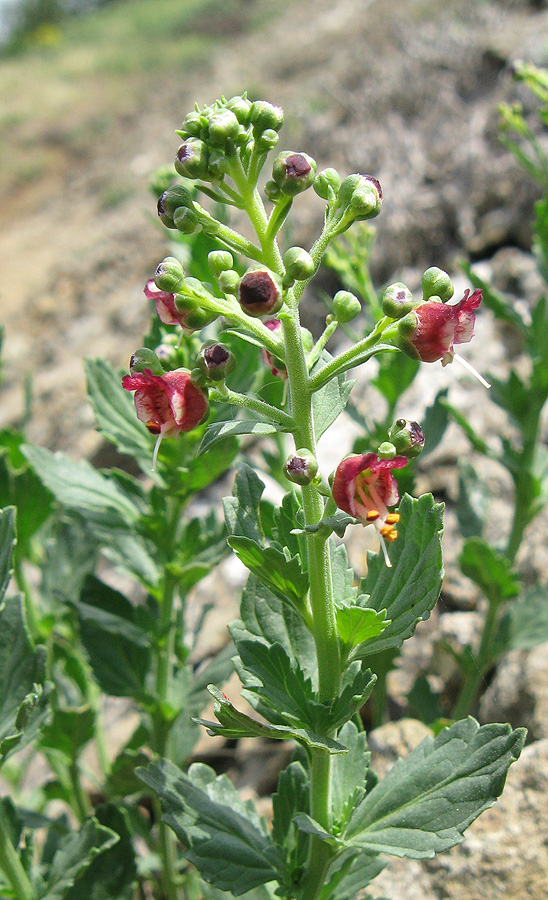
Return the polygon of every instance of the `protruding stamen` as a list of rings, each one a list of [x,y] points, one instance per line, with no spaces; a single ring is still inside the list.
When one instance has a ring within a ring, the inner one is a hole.
[[[376,509],[372,509],[367,512],[366,518],[368,522],[372,522],[379,518],[380,514],[379,513]]]
[[[152,461],[152,467],[151,471],[154,472],[156,471],[156,466],[157,462],[158,454],[163,437],[164,436],[162,432],[160,432],[155,443]]]
[[[380,529],[380,534],[384,537],[388,539],[390,538],[390,536],[394,530],[393,526],[389,524],[384,524]]]
[[[398,537],[398,533],[397,530],[393,529],[390,533],[385,536],[386,540],[390,542],[394,542]]]
[[[386,518],[385,520],[387,524],[392,525],[396,524],[400,521],[401,517],[400,514],[396,513],[390,513]]]
[[[454,352],[452,355],[454,360],[458,362],[471,374],[488,390],[491,386],[475,368],[465,359],[459,354]]]
[[[390,569],[392,566],[384,539],[381,533],[379,532],[380,545],[382,550],[386,566]]]

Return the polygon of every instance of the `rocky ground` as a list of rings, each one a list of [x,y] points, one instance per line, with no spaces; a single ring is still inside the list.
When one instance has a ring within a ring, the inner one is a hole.
[[[110,79],[90,63],[91,47],[64,59],[57,75],[49,73],[47,55],[0,62],[0,96],[8,98],[0,191],[1,317],[6,329],[0,424],[16,423],[22,414],[24,373],[33,373],[34,411],[28,434],[32,441],[90,457],[101,452],[85,397],[81,357],[98,354],[122,366],[139,341],[149,315],[141,287],[165,251],[165,236],[152,224],[153,201],[148,191],[149,172],[171,159],[178,143],[173,131],[196,99],[201,103],[245,89],[285,107],[287,121],[283,145],[312,153],[320,166],[333,165],[343,172],[370,172],[382,181],[385,198],[373,263],[376,281],[404,279],[414,288],[422,270],[433,263],[454,270],[457,257],[468,256],[518,301],[529,302],[539,288],[527,249],[535,190],[497,139],[497,106],[501,101],[528,100],[510,79],[510,64],[520,57],[543,65],[548,31],[548,10],[544,3],[429,0],[322,0],[267,4],[265,17],[247,18],[262,5],[254,3],[210,4],[207,17],[196,17],[189,26],[198,36],[214,32],[207,60],[195,54],[190,64],[152,65],[128,77],[115,70]],[[496,900],[544,900],[548,886],[546,783],[548,767],[548,670],[546,646],[530,653],[516,652],[503,664],[482,700],[481,717],[529,724],[533,741],[512,769],[504,798],[472,826],[463,845],[431,863],[391,862],[373,894],[397,900]],[[444,629],[460,641],[475,627],[476,595],[454,566],[459,546],[451,503],[456,493],[456,461],[469,448],[453,430],[424,469],[424,487],[449,500],[445,556],[448,573],[441,608],[419,632],[407,673],[395,673],[391,689],[396,703],[406,676],[431,656],[434,638]],[[450,385],[450,398],[495,438],[503,425],[494,407],[484,402],[482,390],[453,370],[426,366],[406,399],[409,417],[417,418],[442,385]],[[482,314],[467,356],[481,371],[501,371],[514,351],[488,314]],[[386,761],[391,746],[409,750],[422,736],[421,725],[387,724],[372,737],[376,754]],[[519,561],[529,583],[548,576],[545,521],[537,527]],[[321,219],[321,203],[307,194],[297,201],[294,241],[308,247]],[[239,782],[255,782],[256,751],[240,748],[232,766]],[[511,492],[499,472],[485,472],[501,498],[493,516],[503,530]],[[232,611],[230,598],[207,634],[221,636]],[[315,297],[309,297],[306,319],[314,327]],[[323,448],[326,468],[334,450]]]

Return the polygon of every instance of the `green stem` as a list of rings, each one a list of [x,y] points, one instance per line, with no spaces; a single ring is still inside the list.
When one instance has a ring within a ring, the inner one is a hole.
[[[34,893],[30,881],[20,860],[19,856],[10,839],[6,831],[2,820],[0,818],[0,867],[5,875],[12,889],[17,900],[34,900]]]
[[[375,327],[369,335],[346,350],[342,353],[335,357],[310,380],[310,389],[315,392],[336,376],[365,361],[371,356],[383,349],[397,349],[379,344],[379,339],[388,322],[383,318]]]
[[[484,676],[493,662],[492,651],[498,623],[498,614],[501,603],[495,599],[489,599],[489,606],[483,630],[480,646],[476,658],[476,668],[465,679],[451,716],[456,720],[463,718],[473,710],[477,695]]]
[[[328,324],[307,357],[307,366],[309,370],[311,370],[319,358],[323,350],[331,337],[339,326],[339,322],[336,319]]]
[[[317,750],[313,750],[311,764],[311,816],[328,831],[331,825],[330,816],[325,813],[330,811],[331,802],[330,797],[330,756],[324,752]],[[301,896],[305,900],[315,900],[324,885],[327,867],[333,855],[333,851],[325,841],[314,839],[311,840],[306,874],[303,880]]]
[[[81,823],[88,818],[91,813],[91,807],[89,798],[83,788],[81,781],[79,768],[76,759],[69,765],[68,770],[70,779],[71,789],[74,800],[73,806]]]
[[[294,422],[292,418],[284,412],[259,399],[230,390],[226,385],[219,385],[211,391],[212,400],[218,399],[236,406],[243,409],[250,409],[260,414],[266,418],[280,425],[288,430],[292,430],[294,426]]]

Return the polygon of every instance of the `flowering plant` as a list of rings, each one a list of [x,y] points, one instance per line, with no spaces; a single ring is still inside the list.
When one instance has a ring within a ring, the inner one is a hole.
[[[156,871],[147,895],[170,900],[225,892],[255,900],[282,897],[303,900],[350,900],[382,871],[385,855],[425,859],[460,842],[467,826],[496,799],[524,741],[523,728],[456,720],[421,744],[380,781],[372,770],[361,711],[373,691],[379,654],[397,650],[431,611],[441,590],[442,507],[429,495],[400,498],[396,477],[424,447],[424,432],[418,423],[399,417],[366,452],[341,459],[330,484],[318,461],[317,444],[346,408],[353,385],[345,373],[379,355],[410,352],[421,360],[447,362],[455,344],[471,339],[480,290],[452,307],[450,277],[436,268],[425,272],[419,301],[397,284],[386,291],[371,331],[334,356],[325,348],[330,337],[358,315],[361,306],[354,293],[339,290],[317,340],[300,324],[300,303],[332,240],[381,212],[383,190],[374,176],[321,171],[306,153],[287,151],[277,155],[264,190],[269,212],[257,185],[284,122],[281,108],[243,95],[193,110],[183,121],[175,164],[177,174],[158,200],[158,215],[167,228],[207,241],[207,277],[172,256],[162,261],[145,289],[160,319],[122,379],[98,361],[88,363],[90,393],[102,433],[121,451],[133,456],[148,479],[145,484],[114,468],[108,475],[33,446],[23,451],[54,498],[88,530],[99,549],[140,584],[144,596],[138,605],[97,577],[93,565],[83,564],[70,586],[55,584],[54,597],[62,596],[65,632],[57,634],[54,616],[37,618],[33,639],[46,645],[46,674],[58,689],[49,724],[47,690],[31,692],[32,684],[45,682],[35,659],[9,697],[9,720],[0,751],[5,755],[35,735],[81,825],[60,844],[51,832],[37,867],[21,842],[24,817],[6,799],[0,831],[0,865],[8,892],[20,900],[76,895],[85,882],[89,895],[131,897],[137,883],[145,897],[146,872]],[[188,592],[226,552],[226,544],[250,572],[241,601],[241,620],[231,626],[234,662],[251,715],[217,687],[227,676],[227,659],[216,659],[194,681],[184,634]],[[293,757],[277,780],[271,828],[250,801],[243,801],[229,779],[200,762],[186,767],[196,723],[229,740],[250,737],[292,742]],[[71,705],[72,681],[86,664],[105,693],[130,697],[140,710],[140,726],[115,759],[103,758],[105,803],[92,810],[92,796],[82,788],[80,754],[98,722],[96,695],[90,690]],[[263,498],[264,484],[246,456],[240,458],[231,495],[224,499],[224,529],[211,512],[204,520],[188,519],[184,509],[192,496],[227,471],[246,436],[272,439],[278,452],[262,459],[287,490],[279,505]],[[324,227],[311,248],[281,247],[281,231],[294,201],[311,188],[325,206]],[[369,554],[365,578],[355,577],[341,538],[349,527],[375,526],[383,551]],[[248,218],[252,240],[199,203],[200,194]],[[14,537],[13,515],[4,511],[1,576],[7,587]],[[22,601],[11,598],[1,610],[6,626],[20,614]],[[146,865],[134,856],[137,836],[154,850]],[[12,647],[0,645],[1,673],[13,667]],[[206,684],[216,720],[202,718]],[[73,725],[69,740],[60,724],[68,717]],[[294,448],[280,452],[287,434]],[[143,803],[153,812],[144,820]]]

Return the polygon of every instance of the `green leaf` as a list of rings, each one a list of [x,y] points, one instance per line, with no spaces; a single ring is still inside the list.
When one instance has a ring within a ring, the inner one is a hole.
[[[17,746],[22,746],[23,732],[28,726],[31,734],[39,727],[47,713],[45,706],[46,697],[40,700],[40,691],[35,686],[43,681],[43,654],[41,650],[34,651],[24,623],[22,603],[22,599],[20,595],[6,598],[0,610],[0,757],[4,757]]]
[[[462,841],[464,831],[480,813],[492,806],[502,791],[509,767],[519,757],[525,738],[525,729],[513,730],[507,725],[487,725],[480,727],[476,721],[470,718],[459,722],[444,730],[435,739],[427,738],[404,759],[397,762],[384,779],[368,793],[353,811],[344,835],[344,843],[372,852],[381,852],[409,858],[428,858]]]
[[[385,618],[386,610],[378,610],[355,606],[353,607],[344,607],[336,609],[337,632],[341,641],[350,648],[366,642],[379,635],[390,625],[391,621]]]
[[[347,753],[339,755],[332,760],[332,806],[333,818],[339,829],[344,827],[352,810],[361,800],[365,794],[366,784],[371,755],[367,748],[367,740],[365,732],[359,732],[355,724],[349,721],[338,731],[337,740],[347,749]]]
[[[78,515],[54,522],[54,527],[48,531],[49,536],[44,547],[44,560],[42,566],[41,594],[55,605],[61,602],[73,602],[79,596],[84,579],[95,567],[98,553],[97,542],[92,533]]]
[[[182,489],[185,496],[189,496],[202,490],[215,481],[229,469],[239,449],[239,442],[237,437],[229,438],[225,436],[224,442],[214,445],[210,444],[206,453],[202,453],[201,448],[188,462],[182,475]]]
[[[457,513],[461,535],[466,538],[481,537],[483,530],[488,502],[488,494],[484,480],[479,477],[471,464],[466,461],[460,460],[458,466],[458,491]]]
[[[274,434],[278,432],[286,432],[290,429],[282,425],[254,420],[246,420],[234,419],[229,421],[219,422],[215,422],[208,426],[205,433],[200,446],[199,455],[203,454],[219,441],[231,436],[242,435],[255,435],[262,436]]]
[[[343,537],[347,527],[359,523],[356,518],[342,512],[338,512],[331,516],[324,517],[314,524],[307,525],[302,528],[297,528],[293,529],[292,533],[297,535],[302,534],[309,534],[320,533],[327,536],[334,532],[341,538]]]
[[[540,585],[531,588],[518,599],[512,603],[500,622],[495,644],[497,656],[512,649],[521,649],[528,650],[543,643],[548,641],[548,591],[546,587]]]
[[[354,900],[358,895],[364,900],[373,900],[369,895],[363,895],[363,889],[385,868],[386,863],[377,856],[367,854],[350,848],[338,856],[328,869],[325,888],[319,893],[319,900]],[[387,898],[378,898],[378,900],[387,900]]]
[[[301,812],[307,813],[309,809],[309,777],[301,762],[295,761],[280,773],[276,792],[272,796],[273,817],[272,830],[272,838],[282,856],[285,860],[290,882],[296,880],[306,863],[308,851],[308,841],[305,835],[294,825],[293,820],[296,815]],[[333,760],[343,757],[336,756]]]
[[[353,568],[350,565],[345,545],[343,544],[336,545],[332,539],[329,543],[331,562],[333,594],[336,599],[337,604],[341,606],[351,606],[355,604],[358,591],[355,583],[355,576]]]
[[[424,415],[422,418],[421,425],[425,435],[425,446],[421,456],[424,456],[431,452],[438,446],[442,439],[449,423],[449,414],[447,408],[442,401],[446,400],[448,392],[448,387],[438,392],[431,406],[427,407]]]
[[[307,628],[302,619],[292,607],[260,584],[258,580],[251,575],[242,594],[241,609],[242,621],[233,623],[229,628],[236,645],[243,641],[259,640],[267,648],[276,643],[280,644],[285,652],[291,666],[299,666],[315,688],[317,687],[317,658],[315,644],[311,631]]]
[[[0,433],[0,507],[15,506],[17,510],[17,543],[15,549],[16,559],[22,560],[32,555],[32,539],[51,514],[53,503],[52,497],[21,453],[20,448],[24,440],[21,434],[7,430]]]
[[[76,760],[87,743],[95,736],[95,710],[88,705],[77,708],[61,709],[54,709],[51,721],[43,730],[40,740],[41,746],[49,749],[53,749],[64,755],[69,764]]]
[[[0,511],[0,604],[9,584],[12,574],[13,552],[16,541],[15,530],[15,507],[8,507]]]
[[[104,804],[96,809],[95,815],[99,823],[118,837],[118,841],[95,857],[87,869],[76,881],[64,896],[64,900],[127,900],[131,900],[134,895],[132,886],[136,878],[137,868],[127,814],[125,810],[112,804]]]
[[[227,529],[231,535],[247,537],[262,546],[266,545],[260,523],[258,510],[263,491],[265,486],[252,468],[243,464],[238,467],[231,497],[223,498],[223,505]]]
[[[459,558],[459,564],[463,573],[475,582],[492,602],[499,603],[517,596],[520,590],[520,585],[513,572],[511,563],[503,556],[495,551],[488,543],[480,538],[475,537],[467,539]]]
[[[114,368],[105,360],[98,358],[94,359],[88,358],[84,363],[89,401],[94,413],[98,429],[105,439],[116,446],[120,453],[127,454],[135,459],[144,473],[149,476],[154,445],[154,439],[137,417],[132,394],[121,387],[122,373]]]
[[[391,569],[386,566],[380,554],[368,554],[368,573],[361,583],[358,604],[363,607],[383,611],[391,622],[381,634],[352,651],[351,657],[367,657],[390,648],[397,648],[413,633],[418,622],[427,619],[439,596],[443,574],[441,551],[442,517],[443,506],[435,503],[431,495],[427,494],[416,500],[404,495],[399,507],[401,518],[398,528],[399,537],[390,547]]]
[[[53,687],[49,682],[43,686],[35,685],[33,690],[28,693],[17,710],[15,721],[10,733],[6,734],[4,728],[0,724],[0,735],[5,734],[5,736],[0,738],[0,765],[14,752],[20,750],[34,741],[49,719],[51,714],[50,703]]]
[[[47,881],[44,887],[37,895],[37,900],[64,900],[68,891],[79,877],[89,868],[93,861],[99,854],[103,853],[118,842],[119,838],[114,831],[99,824],[95,818],[90,818],[82,826],[79,831],[65,840],[55,854],[47,875]]]
[[[45,448],[25,445],[22,451],[44,483],[61,504],[82,514],[86,520],[109,530],[121,525],[133,525],[139,520],[139,510],[117,486],[114,481],[103,476],[86,461],[76,462],[61,452],[53,453]]]
[[[306,729],[290,726],[265,724],[258,721],[237,710],[231,703],[226,696],[213,685],[209,685],[208,690],[214,700],[214,712],[219,724],[199,718],[195,719],[197,723],[205,727],[210,735],[220,735],[229,740],[247,737],[261,737],[266,739],[283,740],[295,740],[309,748],[333,754],[345,752],[344,747],[337,742],[313,733]]]
[[[286,599],[298,609],[303,608],[303,602],[308,590],[308,578],[301,568],[299,557],[287,557],[280,551],[272,547],[264,548],[254,541],[246,537],[228,537],[228,544],[243,564],[264,584],[280,598]]]
[[[279,880],[284,875],[280,859],[264,819],[258,815],[252,801],[243,801],[229,779],[223,775],[216,777],[215,772],[206,766],[199,764],[191,765],[187,775],[165,759],[139,772],[139,777],[158,795],[164,812],[164,819],[175,832],[185,848],[185,857],[198,868],[203,878],[220,889],[230,891],[237,897],[260,885]]]
[[[314,419],[316,440],[320,439],[321,435],[331,426],[345,408],[348,402],[355,381],[346,381],[345,374],[341,374],[331,380],[319,390],[313,394],[312,401],[313,421]],[[311,371],[311,378],[318,374],[332,358],[330,354],[324,351],[321,357]]]
[[[418,372],[420,365],[420,361],[401,354],[383,354],[378,357],[379,368],[376,376],[371,379],[371,383],[383,396],[386,400],[390,409],[394,409],[399,398],[412,383]]]
[[[445,712],[440,700],[440,696],[433,691],[429,681],[425,675],[419,674],[415,680],[412,687],[407,696],[407,700],[410,707],[420,720],[426,724],[431,725],[435,722],[443,719]]]
[[[80,624],[80,634],[95,677],[103,691],[110,695],[142,699],[145,694],[145,682],[151,663],[151,638],[136,623],[136,609],[127,598],[95,577],[87,576],[77,607]]]

